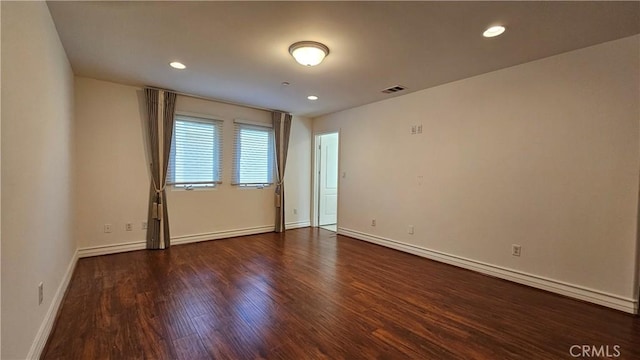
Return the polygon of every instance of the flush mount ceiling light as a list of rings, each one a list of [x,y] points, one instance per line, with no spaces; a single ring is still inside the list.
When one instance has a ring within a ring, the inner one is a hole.
[[[318,100],[318,96],[312,95],[311,95],[307,97],[308,100],[312,100],[313,101]]]
[[[289,47],[289,51],[296,61],[302,65],[307,66],[314,66],[320,64],[323,60],[329,53],[329,48],[323,44],[317,42],[311,41],[301,41],[293,44]]]
[[[496,25],[498,26],[493,26],[484,31],[483,36],[489,38],[498,36],[505,32],[505,27],[500,25]]]
[[[171,62],[169,65],[174,68],[176,69],[180,69],[181,70],[186,68],[187,67],[183,64],[179,62]]]

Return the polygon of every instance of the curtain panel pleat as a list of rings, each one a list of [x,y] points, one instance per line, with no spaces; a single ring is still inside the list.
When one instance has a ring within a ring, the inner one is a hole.
[[[147,106],[147,115],[149,135],[149,148],[151,156],[151,162],[150,166],[151,176],[146,249],[167,249],[170,245],[170,235],[165,186],[171,147],[171,141],[174,124],[175,104],[177,96],[175,93],[163,90],[144,88]]]
[[[280,112],[273,112],[272,117],[275,141],[276,178],[275,201],[276,214],[275,221],[275,232],[283,232],[285,229],[285,214],[284,191],[284,187],[283,180],[285,172],[290,132],[292,118],[292,114],[287,114]]]

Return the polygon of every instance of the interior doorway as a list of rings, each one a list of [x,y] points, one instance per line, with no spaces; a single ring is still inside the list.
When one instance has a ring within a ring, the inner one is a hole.
[[[317,225],[322,228],[332,231],[337,232],[337,216],[338,194],[338,160],[339,133],[331,133],[321,134],[316,136],[316,171],[317,169],[316,194],[317,198],[316,217]]]

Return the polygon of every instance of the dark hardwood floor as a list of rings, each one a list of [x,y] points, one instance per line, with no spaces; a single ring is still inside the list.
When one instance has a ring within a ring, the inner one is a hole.
[[[335,234],[325,230],[307,228],[287,231],[284,235],[274,233],[176,246],[166,251],[139,251],[79,260],[67,294],[42,358],[47,359],[314,359],[549,359],[572,358],[570,350],[573,345],[593,345],[623,359],[640,359],[640,319],[631,315],[501,280]]]

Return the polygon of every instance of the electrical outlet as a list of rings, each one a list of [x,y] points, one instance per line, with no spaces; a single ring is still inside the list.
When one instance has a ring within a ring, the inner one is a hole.
[[[145,222],[142,222],[141,224],[141,228],[142,230],[146,230],[148,227],[146,220]]]
[[[371,221],[371,226],[374,227],[376,226],[376,221],[377,220],[373,219]]]
[[[104,233],[111,233],[112,231],[112,225],[110,224],[104,224]]]
[[[298,211],[295,207],[293,210],[293,214],[296,215],[298,214]]]
[[[513,244],[512,245],[512,255],[515,256],[521,256],[521,245]]]
[[[414,233],[414,227],[413,225],[409,225],[407,231],[407,233],[413,235]]]
[[[43,301],[43,284],[41,281],[38,286],[38,304],[41,305]]]
[[[133,229],[133,224],[131,223],[126,223],[125,228],[126,231],[132,231]]]

